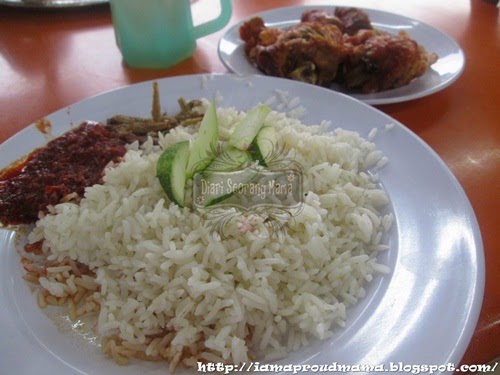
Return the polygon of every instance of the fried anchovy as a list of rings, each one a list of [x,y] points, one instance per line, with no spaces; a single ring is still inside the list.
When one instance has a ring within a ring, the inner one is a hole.
[[[130,116],[121,114],[113,116],[107,120],[107,125],[112,126],[115,130],[124,135],[129,134],[140,136],[152,135],[155,139],[157,132],[168,132],[177,126],[186,126],[197,123],[202,120],[203,114],[198,110],[202,103],[200,100],[193,100],[187,101],[183,98],[179,99],[180,112],[174,116],[169,116],[165,113],[161,112],[160,98],[158,86],[157,82],[153,82],[153,96],[151,112],[151,118],[146,118],[134,116]]]

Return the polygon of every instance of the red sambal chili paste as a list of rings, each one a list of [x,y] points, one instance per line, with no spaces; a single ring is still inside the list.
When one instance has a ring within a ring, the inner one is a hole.
[[[40,211],[47,212],[47,206],[59,203],[62,198],[72,193],[83,196],[85,188],[101,182],[105,166],[110,162],[118,162],[126,151],[126,145],[130,140],[114,132],[107,126],[93,122],[84,122],[76,128],[52,140],[45,146],[34,151],[23,161],[14,165],[0,173],[0,222],[4,225],[28,224],[36,222]]]

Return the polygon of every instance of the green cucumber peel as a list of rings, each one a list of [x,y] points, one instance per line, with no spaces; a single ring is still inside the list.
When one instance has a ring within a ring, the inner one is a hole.
[[[184,207],[185,201],[185,184],[187,179],[186,170],[189,154],[189,141],[182,141],[171,146],[164,151],[160,156],[157,163],[157,176],[163,189],[172,202],[181,207]]]

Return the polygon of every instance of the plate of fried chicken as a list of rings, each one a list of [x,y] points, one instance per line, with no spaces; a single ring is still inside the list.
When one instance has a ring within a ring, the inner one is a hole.
[[[237,74],[260,74],[296,80],[336,90],[372,105],[395,103],[421,98],[441,90],[453,83],[463,71],[465,58],[460,46],[450,37],[429,25],[401,15],[372,9],[325,6],[303,6],[273,9],[248,18],[230,28],[220,40],[218,48],[219,57],[227,69]]]

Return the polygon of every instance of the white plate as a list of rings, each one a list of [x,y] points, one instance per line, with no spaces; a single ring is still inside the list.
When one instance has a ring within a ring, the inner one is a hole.
[[[438,61],[422,76],[414,80],[407,86],[371,94],[364,94],[344,91],[338,84],[334,84],[330,87],[337,91],[342,91],[349,95],[372,105],[386,104],[407,101],[426,96],[441,90],[450,85],[459,77],[463,70],[465,62],[465,58],[463,52],[457,43],[448,36],[436,29],[424,23],[404,16],[377,10],[360,8],[368,13],[375,28],[395,34],[401,31],[406,31],[410,37],[425,47],[428,52],[435,52],[439,57]],[[249,62],[244,51],[244,44],[239,36],[239,28],[244,20],[228,29],[219,42],[218,49],[219,58],[228,70],[240,74],[264,74]],[[314,9],[320,9],[333,10],[333,6],[302,6],[298,7],[279,8],[260,13],[254,16],[261,16],[268,27],[285,28],[300,22],[301,15],[305,10]]]
[[[108,0],[0,0],[0,5],[6,5],[15,7],[32,8],[63,8],[78,7],[95,5],[108,3]]]
[[[393,271],[390,275],[376,278],[368,287],[366,298],[351,310],[345,329],[340,329],[333,338],[323,342],[315,342],[279,363],[308,364],[372,364],[389,366],[390,362],[408,364],[435,364],[458,363],[468,344],[476,324],[481,305],[484,285],[484,263],[482,243],[476,219],[462,188],[440,158],[421,140],[402,125],[374,108],[334,91],[288,80],[261,76],[226,75],[184,76],[159,80],[162,108],[173,114],[178,109],[177,98],[219,98],[219,105],[248,109],[284,91],[289,92],[289,100],[298,97],[307,111],[301,121],[311,125],[330,118],[334,126],[357,131],[365,138],[374,127],[379,129],[375,139],[376,144],[390,160],[389,164],[379,171],[381,181],[390,198],[396,223],[389,237],[390,249],[381,261],[390,266]],[[97,347],[70,329],[70,324],[60,320],[55,325],[36,304],[35,297],[21,277],[23,273],[15,248],[24,238],[5,230],[0,230],[0,329],[3,337],[0,355],[0,373],[37,374],[163,374],[166,366],[155,363],[136,363],[127,367],[120,367],[101,355]],[[53,133],[58,134],[86,119],[102,121],[117,113],[144,116],[149,116],[152,91],[151,81],[112,91],[83,101],[48,116],[53,125]],[[32,125],[0,146],[0,159],[3,166],[44,143],[44,138]],[[395,125],[390,131],[386,127],[389,122]]]

